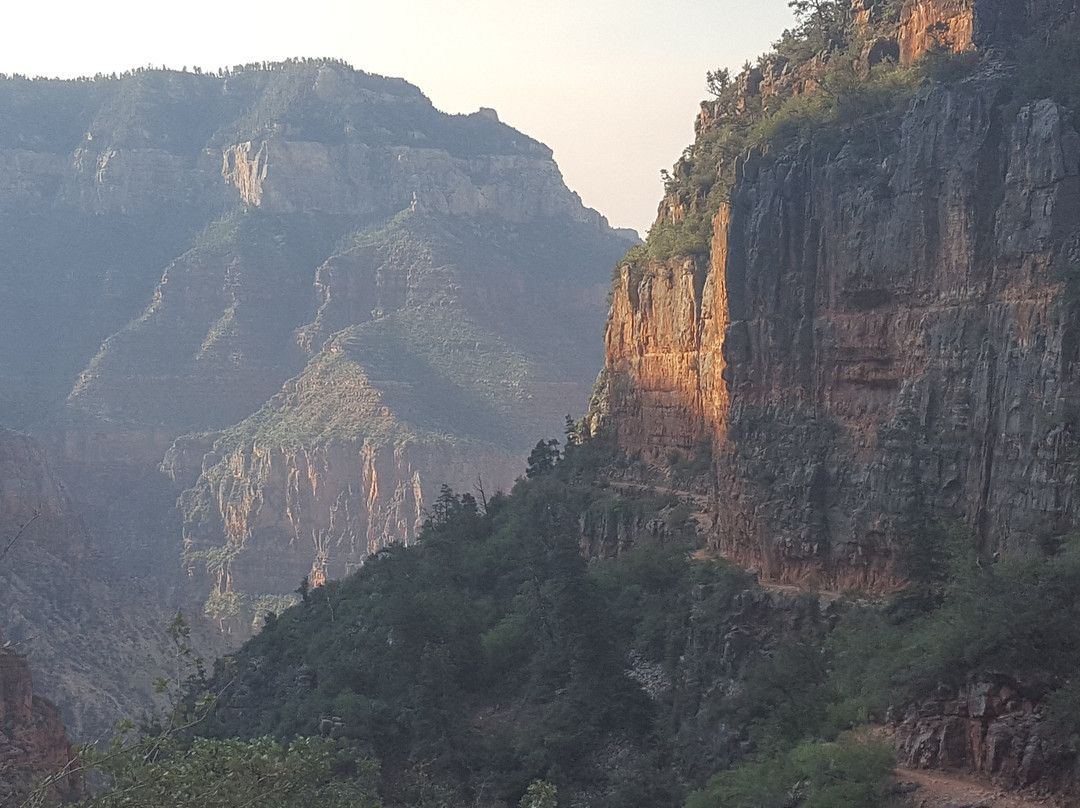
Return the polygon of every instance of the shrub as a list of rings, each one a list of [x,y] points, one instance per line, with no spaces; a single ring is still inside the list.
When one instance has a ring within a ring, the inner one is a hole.
[[[891,753],[884,744],[847,735],[834,743],[806,743],[785,754],[757,759],[713,776],[704,790],[690,794],[685,808],[785,808],[796,804],[804,808],[875,808],[886,805],[890,791],[890,778],[894,765]]]

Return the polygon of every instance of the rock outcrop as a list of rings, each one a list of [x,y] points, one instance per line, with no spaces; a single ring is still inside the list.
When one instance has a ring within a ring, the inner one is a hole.
[[[1020,35],[1048,31],[1060,26],[1076,11],[1075,0],[907,0],[900,6],[898,24],[893,32],[871,44],[881,48],[884,41],[891,40],[895,48],[887,52],[895,54],[902,65],[912,65],[931,50],[959,52],[995,46]],[[882,0],[852,0],[852,20],[858,28],[881,22],[886,4]]]
[[[899,764],[913,768],[951,770],[979,774],[1007,789],[1022,789],[1036,785],[1056,793],[1070,792],[1076,788],[1061,763],[1069,757],[1052,740],[1046,729],[1040,704],[1043,694],[1039,685],[1025,688],[1021,683],[1002,677],[965,686],[947,696],[912,706],[906,715],[888,728],[897,751]]]
[[[19,805],[35,788],[44,788],[47,795],[65,802],[77,800],[84,795],[81,776],[73,770],[75,758],[58,710],[52,703],[35,695],[30,670],[25,657],[10,648],[0,648],[0,805]],[[53,778],[51,785],[38,785],[46,777]]]
[[[898,35],[900,62],[906,65],[912,64],[928,51],[936,47],[957,51],[963,51],[975,47],[976,9],[976,0],[922,0],[904,4]]]
[[[1080,138],[1067,111],[1049,99],[1008,106],[1003,72],[993,66],[960,84],[924,86],[894,119],[870,118],[792,149],[745,155],[736,163],[730,200],[712,220],[711,254],[624,264],[614,286],[601,411],[625,448],[655,462],[704,442],[713,444],[716,526],[709,539],[723,553],[774,581],[886,591],[902,583],[895,562],[912,540],[913,513],[939,514],[968,523],[982,553],[1033,551],[1039,535],[1073,530],[1080,518],[1073,490],[1080,458],[1080,424],[1076,422],[1078,310],[1074,276],[1080,225]],[[903,19],[910,20],[919,7],[993,13],[995,4],[907,3]],[[680,208],[669,199],[660,212],[670,222]]]
[[[518,474],[519,458],[492,448],[443,444],[428,439],[385,444],[369,438],[337,441],[324,445],[288,447],[257,439],[226,451],[221,443],[206,455],[198,481],[184,493],[179,506],[184,514],[184,559],[200,590],[210,592],[205,610],[223,632],[242,638],[259,629],[267,611],[279,611],[304,577],[313,587],[356,570],[368,555],[390,544],[414,542],[443,484],[463,492]]]

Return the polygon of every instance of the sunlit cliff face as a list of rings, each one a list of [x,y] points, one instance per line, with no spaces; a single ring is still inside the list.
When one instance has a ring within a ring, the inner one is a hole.
[[[1007,110],[1000,102],[998,80],[986,75],[953,87],[924,85],[911,102],[891,113],[840,126],[801,147],[748,155],[729,198],[714,219],[711,254],[622,267],[615,280],[606,345],[608,423],[624,449],[660,466],[704,443],[712,445],[716,519],[709,539],[719,551],[775,581],[888,591],[903,582],[896,565],[922,513],[966,523],[984,553],[1029,550],[1036,530],[1066,530],[1080,519],[1069,483],[1076,475],[1080,433],[1071,404],[1078,382],[1075,303],[1054,263],[1080,236],[1080,138],[1064,109],[1046,100]],[[906,5],[899,34],[946,21],[956,50],[970,48],[981,4],[930,2]],[[908,39],[909,59],[934,44]]]

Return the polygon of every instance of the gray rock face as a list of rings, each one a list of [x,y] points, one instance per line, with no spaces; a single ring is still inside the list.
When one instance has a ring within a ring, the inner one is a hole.
[[[1067,784],[1068,776],[1063,774],[1063,751],[1052,743],[1044,726],[1036,688],[1025,688],[1021,683],[1000,678],[994,681],[981,681],[961,688],[945,697],[913,706],[904,717],[889,727],[901,764],[912,768],[956,770],[979,773],[1004,788],[1016,789],[1035,785],[1059,793]]]

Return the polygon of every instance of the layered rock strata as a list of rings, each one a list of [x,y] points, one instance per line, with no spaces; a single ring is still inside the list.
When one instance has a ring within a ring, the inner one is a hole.
[[[149,70],[73,83],[0,79],[0,241],[11,268],[0,276],[0,403],[10,420],[42,437],[105,558],[137,580],[148,580],[172,607],[211,594],[218,607],[244,600],[280,604],[302,579],[342,574],[383,543],[413,539],[442,482],[470,491],[480,477],[489,491],[510,486],[537,438],[562,434],[565,415],[583,409],[602,354],[594,336],[605,312],[605,278],[631,242],[565,186],[549,148],[501,123],[493,110],[450,117],[405,81],[369,75],[332,60],[299,60],[208,74]],[[323,373],[347,352],[347,374]]]
[[[1080,138],[1066,109],[1046,100],[1010,108],[1001,101],[1002,78],[989,73],[956,86],[925,86],[896,121],[872,120],[842,129],[839,147],[822,142],[764,156],[752,153],[738,163],[731,201],[715,218],[711,257],[624,266],[614,286],[602,409],[624,448],[661,461],[703,442],[713,445],[717,522],[709,540],[724,554],[774,580],[841,589],[889,590],[902,582],[896,561],[917,539],[918,513],[961,520],[973,530],[981,553],[1032,551],[1040,534],[1071,531],[1080,517],[1073,492],[1080,458],[1080,424],[1076,419],[1077,351],[1076,243],[1080,235]]]
[[[387,444],[367,439],[291,448],[257,442],[234,448],[223,456],[209,452],[198,481],[182,497],[180,507],[186,515],[184,561],[201,590],[211,592],[205,609],[221,631],[243,639],[259,629],[267,612],[279,610],[304,577],[314,587],[331,578],[341,578],[358,568],[367,556],[392,543],[414,542],[443,484],[462,492],[496,485],[496,481],[513,477],[519,470],[518,458],[496,450],[426,441]]]

